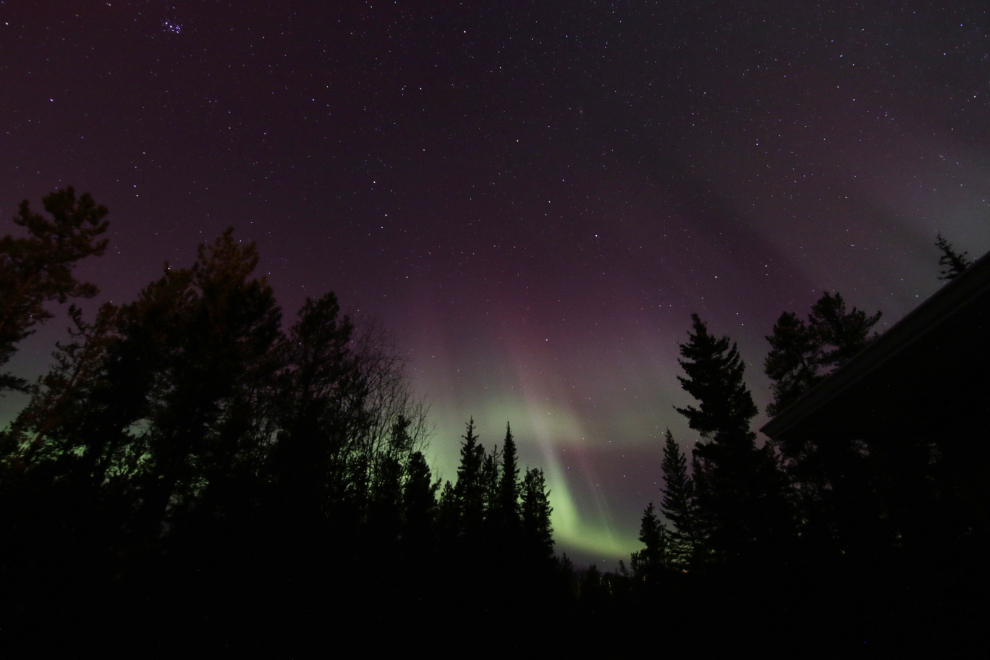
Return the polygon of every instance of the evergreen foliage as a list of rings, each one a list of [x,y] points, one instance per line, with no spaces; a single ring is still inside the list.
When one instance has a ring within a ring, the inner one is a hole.
[[[28,200],[23,201],[13,222],[28,231],[28,237],[17,237],[7,234],[0,237],[0,312],[0,368],[16,353],[16,344],[34,332],[34,326],[52,318],[52,313],[44,306],[51,301],[66,302],[68,298],[91,298],[99,291],[94,284],[78,281],[73,274],[74,267],[85,257],[103,255],[109,239],[97,239],[108,230],[109,222],[103,219],[109,213],[105,206],[97,206],[87,192],[76,199],[74,188],[70,186],[62,190],[57,190],[43,198],[43,206],[52,219],[31,211]],[[0,394],[6,389],[27,391],[27,382],[8,373],[0,373]]]
[[[693,333],[689,333],[689,342],[680,346],[682,359],[678,361],[687,377],[677,376],[682,388],[699,402],[699,407],[690,406],[675,409],[687,418],[690,427],[700,433],[703,438],[726,446],[739,445],[744,449],[751,447],[754,437],[748,424],[758,411],[750,393],[743,380],[744,367],[735,344],[731,344],[727,336],[719,339],[708,333],[707,327],[697,314],[692,314]]]
[[[146,610],[186,612],[202,621],[222,618],[222,612],[254,612],[270,621],[277,603],[297,603],[301,611],[319,601],[370,603],[417,597],[437,606],[448,593],[460,593],[471,602],[510,611],[524,589],[548,595],[555,588],[550,502],[541,470],[528,470],[521,486],[515,440],[507,425],[505,447],[486,453],[470,420],[467,425],[456,482],[434,482],[423,451],[427,428],[424,407],[410,399],[399,361],[381,330],[356,327],[331,293],[305,301],[291,327],[283,331],[281,313],[268,282],[253,275],[259,257],[254,244],[237,241],[230,228],[212,243],[201,245],[191,267],[169,267],[128,305],[104,305],[91,322],[72,306],[70,339],[57,345],[54,364],[14,423],[0,434],[0,587],[6,596],[0,615],[13,622],[50,616],[41,593],[66,602],[147,603]],[[87,195],[74,207],[70,191],[45,200],[57,223],[46,224],[21,209],[35,233],[57,232],[69,246],[49,259],[51,279],[4,310],[11,346],[49,313],[39,306],[47,300],[92,294],[96,288],[71,279],[73,260],[103,251],[92,239],[106,229]],[[43,247],[5,237],[4,303],[23,283],[20,256]],[[374,577],[336,571],[331,567],[360,561],[375,566]],[[463,581],[475,563],[500,566],[481,580]],[[69,555],[91,567],[83,573],[70,568]]]
[[[483,471],[485,454],[483,446],[479,443],[472,417],[467,424],[460,453],[461,461],[457,471],[457,481],[454,488],[457,503],[458,515],[457,536],[473,541],[480,541],[485,518],[485,501],[486,491],[483,479]]]
[[[34,386],[30,402],[0,439],[0,616],[12,630],[81,621],[69,634],[132,628],[142,640],[211,631],[220,647],[252,627],[271,629],[310,618],[321,632],[372,611],[390,621],[423,623],[438,610],[476,621],[478,615],[518,618],[535,628],[553,617],[575,629],[613,615],[616,622],[661,621],[696,638],[723,627],[726,637],[768,638],[766,615],[801,633],[820,615],[861,633],[900,615],[910,628],[918,603],[977,602],[966,572],[955,592],[936,582],[943,567],[982,565],[985,543],[961,506],[936,440],[907,438],[891,443],[843,438],[782,446],[786,470],[770,444],[758,448],[750,424],[758,409],[744,381],[744,365],[734,342],[713,336],[697,314],[681,351],[682,385],[697,403],[678,409],[701,436],[690,463],[668,429],[665,434],[663,499],[658,511],[651,501],[642,514],[638,550],[616,575],[590,568],[577,576],[567,556],[555,561],[550,496],[542,469],[519,469],[516,441],[507,423],[504,446],[486,451],[468,420],[455,481],[435,481],[425,457],[426,413],[409,395],[398,358],[381,331],[356,326],[331,293],[305,302],[287,331],[269,283],[253,275],[259,259],[254,243],[240,243],[230,230],[201,247],[190,268],[168,267],[129,304],[102,306],[91,321],[70,305],[71,336],[56,346],[53,366]],[[51,317],[44,304],[96,291],[71,276],[76,261],[104,250],[105,210],[67,190],[45,199],[54,223],[20,209],[32,239],[0,238],[2,365],[34,324]],[[823,294],[806,321],[786,312],[774,327],[767,367],[779,411],[864,347],[879,316],[846,310],[841,295]],[[32,258],[47,274],[27,276]]]
[[[773,327],[773,334],[766,338],[772,347],[764,363],[765,372],[772,382],[774,401],[767,406],[767,413],[772,416],[777,415],[820,381],[830,372],[846,363],[867,345],[876,335],[870,336],[870,331],[882,316],[881,311],[869,317],[862,311],[855,308],[848,313],[842,295],[825,292],[813,306],[806,323],[790,312],[784,312]]]
[[[953,280],[961,274],[971,265],[970,261],[966,259],[967,251],[960,254],[953,249],[952,244],[945,239],[940,233],[937,233],[935,246],[940,250],[941,254],[939,261],[940,270],[938,280]]]
[[[515,442],[509,424],[507,423],[502,455],[502,468],[498,486],[497,502],[498,506],[498,514],[506,534],[512,537],[517,535],[521,524],[519,499],[520,495],[519,470],[517,463],[517,452]]]
[[[431,472],[422,451],[416,451],[411,454],[402,488],[403,536],[413,544],[425,547],[430,545],[437,522],[438,511],[437,492],[439,488],[439,482],[431,483]]]
[[[499,507],[500,453],[496,444],[490,452],[485,453],[482,469],[482,481],[484,492],[484,502],[485,518],[489,527],[493,527],[499,523],[500,516]]]
[[[721,558],[752,552],[753,544],[763,544],[782,534],[787,534],[786,482],[780,473],[771,447],[755,448],[755,435],[750,429],[750,421],[758,412],[743,378],[744,366],[735,344],[726,337],[717,339],[708,332],[706,324],[694,313],[689,341],[679,347],[683,359],[678,361],[687,377],[679,377],[682,387],[699,401],[699,407],[677,408],[688,420],[690,427],[700,433],[703,440],[697,443],[693,454],[697,460],[693,478],[700,515],[696,517],[699,536],[703,535],[709,550]]]
[[[638,539],[645,546],[642,550],[632,553],[630,563],[634,577],[639,580],[650,582],[656,581],[667,568],[669,561],[669,533],[664,523],[658,518],[654,505],[650,502],[643,514]]]
[[[699,523],[694,491],[694,480],[688,475],[686,458],[668,428],[665,433],[665,441],[662,466],[665,483],[661,508],[664,517],[673,524],[674,529],[668,532],[669,539],[667,553],[669,565],[683,569],[689,565],[696,546],[700,546],[700,540],[695,537]]]
[[[522,485],[522,523],[526,552],[534,557],[546,560],[553,559],[553,530],[551,520],[552,507],[549,500],[549,492],[546,488],[544,475],[542,469],[535,468],[526,470]]]

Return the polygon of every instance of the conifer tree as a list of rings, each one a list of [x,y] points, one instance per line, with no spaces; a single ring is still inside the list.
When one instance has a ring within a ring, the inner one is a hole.
[[[839,293],[832,295],[826,291],[820,299],[812,306],[808,325],[809,329],[818,339],[822,351],[819,360],[821,366],[825,369],[834,369],[846,363],[867,345],[876,335],[870,336],[870,331],[883,315],[881,311],[869,317],[864,311],[854,308],[848,313],[844,301]]]
[[[774,326],[772,335],[766,337],[771,346],[771,350],[765,360],[765,372],[772,381],[771,387],[774,399],[767,407],[767,414],[774,416],[795,401],[805,392],[811,389],[820,379],[820,349],[818,340],[808,329],[805,323],[793,313],[784,312]]]
[[[415,451],[410,457],[402,490],[403,536],[412,543],[421,545],[427,542],[432,536],[438,510],[437,497],[439,482],[431,483],[431,472],[422,451]]]
[[[663,455],[662,469],[664,473],[665,486],[662,490],[664,494],[661,509],[664,516],[675,526],[669,533],[668,557],[670,564],[679,568],[686,568],[690,561],[696,541],[695,535],[698,524],[693,481],[687,472],[685,457],[668,428],[665,433],[665,443]]]
[[[643,515],[638,539],[646,546],[642,550],[632,553],[630,563],[635,577],[640,580],[655,581],[665,569],[668,562],[669,534],[664,523],[658,518],[654,505],[650,502]]]
[[[61,463],[59,473],[64,473],[76,457],[74,450],[82,444],[79,437],[79,421],[85,418],[92,403],[92,394],[101,381],[103,361],[108,346],[118,339],[115,333],[116,317],[120,309],[106,302],[98,311],[96,320],[91,324],[82,319],[82,310],[70,305],[69,315],[76,329],[69,330],[72,341],[66,343],[56,342],[55,362],[47,374],[40,379],[29,403],[19,414],[6,437],[6,442],[0,449],[0,455],[20,465],[20,469],[24,470],[39,462],[57,461]],[[55,438],[48,437],[51,432],[55,432]]]
[[[702,512],[698,519],[704,527],[699,530],[712,550],[724,557],[737,554],[755,542],[768,540],[786,532],[786,518],[784,512],[782,481],[767,464],[767,452],[755,448],[755,435],[750,428],[750,421],[757,413],[757,408],[743,379],[744,365],[735,344],[726,337],[717,339],[708,332],[706,324],[693,314],[693,329],[688,342],[679,348],[684,359],[678,361],[688,377],[678,377],[684,389],[698,400],[699,407],[676,408],[688,419],[690,427],[700,433],[703,440],[697,443],[694,453],[700,467],[694,474],[697,503]]]
[[[293,516],[320,518],[330,502],[340,502],[344,496],[346,476],[350,471],[347,465],[347,441],[363,423],[360,413],[367,391],[350,347],[355,328],[347,316],[341,316],[339,303],[332,292],[317,299],[307,298],[288,334],[278,347],[281,369],[275,379],[275,399],[272,403],[279,430],[270,465],[280,497]]]
[[[276,368],[271,351],[280,334],[281,314],[267,280],[250,278],[259,260],[255,243],[242,244],[234,238],[230,227],[214,243],[200,245],[197,259],[190,269],[166,268],[162,278],[145,289],[137,301],[121,309],[121,340],[110,349],[111,367],[125,369],[143,364],[151,384],[144,401],[148,431],[142,436],[148,454],[139,475],[144,493],[143,508],[148,524],[157,528],[174,500],[190,502],[203,492],[204,482],[216,488],[243,454],[241,444],[254,409],[258,387]]]
[[[498,488],[500,480],[500,466],[499,461],[500,453],[496,444],[491,451],[485,454],[482,467],[482,481],[484,493],[485,509],[485,516],[487,524],[492,531],[499,526],[498,495]]]
[[[697,431],[705,438],[727,448],[751,448],[755,437],[748,424],[758,411],[750,393],[743,380],[745,367],[738,352],[737,346],[726,337],[718,339],[708,333],[707,327],[697,314],[692,314],[693,334],[689,333],[689,342],[680,346],[681,360],[677,361],[685,372],[686,377],[677,376],[683,388],[699,402],[698,408],[691,405],[675,409],[686,417],[691,428]]]
[[[92,298],[98,291],[94,284],[78,281],[73,274],[74,267],[87,256],[101,256],[109,240],[97,238],[107,231],[109,223],[103,219],[108,213],[106,207],[96,205],[87,192],[77,199],[73,188],[69,186],[63,190],[57,190],[42,199],[44,208],[52,216],[51,220],[31,211],[27,199],[21,203],[14,224],[26,228],[30,236],[20,238],[7,234],[0,237],[0,368],[15,354],[17,343],[34,332],[34,326],[53,317],[52,313],[44,307],[46,303],[55,300],[63,304],[69,297]],[[27,382],[8,373],[0,373],[0,394],[5,389],[26,390]]]
[[[458,536],[479,540],[484,521],[485,505],[485,488],[483,477],[484,448],[479,442],[474,430],[473,417],[467,424],[461,448],[461,460],[457,472],[457,482],[454,489],[458,506]]]
[[[953,249],[952,244],[947,241],[940,233],[937,233],[935,246],[942,252],[940,257],[939,264],[941,268],[938,279],[943,280],[953,280],[968,268],[971,264],[966,258],[967,252],[959,254]]]
[[[438,531],[443,537],[445,542],[458,537],[459,531],[460,510],[457,493],[453,484],[448,480],[446,480],[441,490],[438,501],[438,508],[437,512],[438,520]]]
[[[542,469],[527,469],[522,486],[522,522],[525,541],[532,556],[542,560],[550,560],[553,556],[553,530],[550,517],[553,510],[549,501],[549,493],[546,489],[544,475]]]
[[[516,447],[510,427],[507,422],[506,433],[502,455],[502,466],[498,488],[498,509],[504,531],[508,536],[514,536],[520,525],[519,497],[520,489]]]
[[[775,324],[772,335],[766,337],[771,347],[764,364],[765,372],[772,382],[774,401],[768,405],[767,412],[772,416],[777,415],[820,381],[831,371],[845,364],[877,336],[870,336],[870,331],[882,316],[881,311],[871,316],[855,308],[848,313],[842,295],[825,292],[812,307],[807,324],[793,313],[784,312]]]

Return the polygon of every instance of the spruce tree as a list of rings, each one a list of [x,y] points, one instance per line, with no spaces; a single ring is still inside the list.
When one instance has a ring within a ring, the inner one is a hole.
[[[482,481],[484,493],[486,523],[493,532],[500,524],[499,502],[498,498],[500,477],[500,453],[496,444],[491,451],[485,454],[482,466]]]
[[[512,538],[517,532],[520,525],[519,495],[520,489],[516,446],[508,422],[502,454],[502,466],[498,488],[498,508],[502,526],[505,533]]]
[[[698,407],[677,408],[688,420],[690,427],[700,433],[703,440],[697,443],[694,454],[701,469],[694,474],[697,502],[702,512],[699,518],[706,541],[712,551],[723,557],[735,556],[759,541],[766,541],[785,531],[778,529],[787,523],[779,514],[784,496],[780,480],[766,465],[766,452],[755,447],[755,435],[750,428],[750,421],[758,412],[743,378],[745,368],[736,346],[728,337],[716,338],[709,333],[706,324],[693,314],[693,329],[688,342],[680,347],[683,359],[678,361],[687,376],[678,378],[684,389],[699,401]]]
[[[686,568],[690,561],[696,541],[695,535],[698,524],[693,481],[687,472],[686,459],[672,435],[669,429],[666,429],[662,468],[664,473],[665,487],[661,490],[664,494],[661,509],[664,516],[675,526],[669,533],[668,555],[670,564],[679,568]]]
[[[467,424],[461,448],[461,460],[457,472],[457,480],[454,490],[458,507],[458,535],[478,541],[484,523],[485,505],[485,488],[483,477],[484,448],[479,442],[474,430],[473,417]]]
[[[284,518],[294,519],[298,525],[309,525],[322,517],[332,502],[335,508],[344,498],[347,469],[345,444],[353,429],[355,413],[362,407],[366,386],[356,367],[350,347],[354,329],[349,317],[340,315],[340,307],[334,294],[328,293],[317,299],[307,299],[298,313],[298,318],[278,347],[281,369],[275,379],[274,397],[270,403],[280,432],[269,463]]]
[[[738,352],[737,346],[726,337],[718,339],[709,333],[706,325],[697,314],[692,314],[693,333],[689,333],[689,342],[680,346],[681,360],[677,360],[687,377],[677,377],[683,388],[699,402],[699,407],[674,408],[687,418],[690,427],[700,433],[706,440],[717,442],[720,446],[746,449],[751,448],[755,436],[748,425],[758,411],[750,393],[743,380],[745,367]]]
[[[634,575],[637,579],[651,582],[657,580],[668,564],[669,534],[664,523],[658,518],[654,505],[650,502],[644,512],[641,521],[640,533],[638,538],[645,546],[642,550],[632,553],[630,562]]]
[[[554,543],[551,519],[552,508],[549,501],[549,493],[546,489],[544,475],[542,469],[528,469],[523,480],[522,507],[522,523],[525,543],[531,557],[541,560],[552,560]]]

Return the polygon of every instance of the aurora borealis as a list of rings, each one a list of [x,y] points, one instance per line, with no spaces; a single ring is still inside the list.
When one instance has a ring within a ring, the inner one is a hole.
[[[550,484],[558,551],[610,567],[637,547],[636,532],[646,502],[659,502],[661,435],[668,425],[686,450],[696,439],[672,407],[688,402],[678,383],[677,346],[686,339],[692,311],[738,342],[756,400],[766,406],[765,338],[782,310],[804,314],[823,289],[840,291],[851,306],[885,313],[880,326],[895,322],[938,288],[936,231],[975,258],[990,249],[990,13],[973,3],[949,10],[936,3],[634,2],[514,2],[510,3],[133,1],[32,3],[0,1],[0,206],[7,233],[18,202],[27,197],[35,208],[51,189],[71,184],[110,208],[110,250],[80,270],[103,290],[95,302],[129,300],[161,271],[162,263],[189,264],[198,245],[233,224],[240,239],[255,241],[288,320],[306,297],[332,290],[356,315],[391,328],[415,392],[431,405],[433,462],[444,478],[453,478],[463,424],[473,415],[485,446],[500,442],[510,421],[524,463],[544,467]],[[24,376],[39,373],[66,324],[57,318],[24,345],[10,368]],[[13,396],[0,402],[5,421],[21,403]]]

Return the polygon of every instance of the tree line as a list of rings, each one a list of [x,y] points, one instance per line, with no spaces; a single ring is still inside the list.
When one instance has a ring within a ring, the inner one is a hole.
[[[680,346],[681,385],[699,404],[676,409],[701,437],[691,452],[691,465],[668,429],[663,449],[664,497],[659,510],[648,504],[640,533],[646,548],[632,558],[632,565],[664,566],[680,570],[703,570],[706,566],[796,544],[817,553],[860,557],[957,543],[971,531],[967,522],[957,514],[964,506],[950,484],[935,439],[904,438],[895,452],[870,438],[834,437],[824,444],[805,439],[757,445],[750,424],[759,411],[744,381],[745,366],[734,341],[711,334],[705,322],[695,313],[688,341]],[[792,312],[783,312],[767,338],[770,348],[763,365],[774,397],[765,410],[773,418],[878,338],[873,329],[883,314],[848,309],[840,293],[824,292],[805,319]],[[971,263],[938,234],[936,244],[941,252],[939,280],[956,279]],[[925,518],[938,519],[938,527],[925,528]],[[669,530],[658,514],[671,523]]]
[[[255,245],[238,241],[230,228],[212,243],[201,245],[191,267],[168,266],[128,304],[104,304],[90,321],[73,304],[69,340],[57,344],[51,369],[33,384],[5,373],[2,388],[30,393],[29,403],[0,435],[0,574],[2,618],[9,621],[74,620],[102,607],[128,617],[143,609],[150,620],[211,618],[233,626],[240,616],[291,619],[275,605],[291,601],[290,611],[321,609],[348,602],[357,610],[379,600],[407,608],[413,593],[420,607],[435,607],[452,592],[460,593],[463,607],[499,607],[539,583],[551,584],[555,570],[549,493],[541,469],[520,469],[513,435],[508,425],[502,447],[485,450],[469,420],[454,483],[435,480],[425,454],[428,429],[426,406],[411,397],[398,356],[381,328],[357,326],[342,310],[333,292],[306,301],[287,329],[267,279],[253,275],[259,259]],[[68,187],[44,198],[48,219],[23,203],[16,221],[29,235],[0,238],[0,361],[8,362],[19,342],[52,316],[44,303],[95,296],[97,287],[72,275],[78,261],[105,252],[108,210]],[[496,563],[496,571],[479,573],[469,567]]]
[[[750,423],[759,411],[744,380],[745,363],[729,336],[716,337],[696,313],[686,342],[680,345],[681,386],[697,403],[676,409],[700,437],[687,455],[667,430],[663,447],[664,484],[659,508],[650,502],[643,513],[639,538],[644,547],[631,556],[630,569],[602,577],[619,603],[637,586],[671,594],[687,575],[694,586],[709,585],[711,599],[724,598],[736,583],[737,593],[761,619],[771,615],[790,622],[783,630],[809,632],[808,620],[831,622],[835,640],[849,641],[850,631],[874,642],[885,636],[906,648],[919,639],[973,643],[987,608],[977,593],[990,583],[983,561],[988,547],[977,504],[971,499],[940,451],[941,438],[907,434],[894,438],[857,434],[857,429],[819,441],[801,437],[758,445]],[[763,365],[773,396],[765,411],[773,418],[866,348],[878,335],[872,330],[882,315],[848,308],[840,293],[824,292],[804,320],[791,311],[782,313],[767,338],[770,348]],[[941,254],[939,280],[954,280],[972,264],[939,234],[935,243]],[[741,609],[733,615],[746,622],[748,632],[760,626]],[[803,651],[814,654],[835,652],[829,645]],[[770,600],[753,610],[759,592]],[[903,415],[931,413],[904,409]]]
[[[483,617],[511,617],[518,627],[489,638],[489,644],[510,644],[525,628],[556,648],[565,636],[578,651],[615,648],[616,636],[589,638],[579,633],[591,622],[647,626],[659,620],[686,636],[768,643],[767,617],[797,638],[828,625],[854,632],[910,615],[905,588],[928,615],[933,601],[955,597],[944,589],[944,566],[971,566],[982,548],[932,439],[906,438],[897,451],[864,438],[758,444],[750,424],[759,410],[744,380],[744,362],[731,338],[715,336],[697,314],[680,352],[681,386],[696,402],[678,409],[701,439],[687,455],[668,430],[663,447],[664,486],[659,506],[649,503],[641,518],[640,549],[617,572],[576,571],[566,556],[555,557],[549,492],[541,469],[521,468],[509,424],[500,446],[483,447],[472,419],[467,422],[455,479],[436,479],[427,462],[428,410],[410,394],[399,359],[381,328],[359,326],[343,313],[333,293],[307,300],[287,328],[267,279],[254,276],[258,250],[227,232],[200,247],[191,267],[166,267],[131,303],[102,305],[91,320],[70,304],[70,338],[56,345],[52,367],[35,383],[0,373],[0,390],[26,392],[31,399],[0,438],[0,617],[16,629],[70,621],[73,641],[103,638],[107,621],[165,645],[191,631],[206,631],[224,645],[254,625],[283,633],[268,635],[279,644],[305,633],[346,635],[354,619],[372,612],[408,643],[438,615],[458,622],[445,632],[474,640]],[[48,218],[22,203],[15,221],[28,235],[0,237],[0,368],[16,353],[17,344],[52,316],[45,304],[95,296],[98,288],[73,276],[76,263],[106,251],[107,210],[68,187],[43,198]],[[773,328],[764,367],[773,394],[767,413],[777,415],[871,343],[880,314],[847,309],[841,294],[825,292],[805,319],[785,311]],[[941,279],[955,279],[970,263],[939,235]]]

